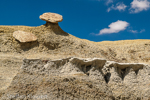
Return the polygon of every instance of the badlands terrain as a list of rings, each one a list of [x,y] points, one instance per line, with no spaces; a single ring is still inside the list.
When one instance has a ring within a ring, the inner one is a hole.
[[[59,26],[58,22],[56,23],[46,22],[46,24],[39,26],[35,27],[23,26],[0,26],[0,100],[66,100],[146,100],[150,99],[150,40],[132,40],[112,41],[94,42],[83,39],[78,38],[68,33],[63,31]],[[35,35],[37,39],[34,41],[25,42],[21,42],[13,36],[13,33],[18,30],[21,31],[31,33]]]

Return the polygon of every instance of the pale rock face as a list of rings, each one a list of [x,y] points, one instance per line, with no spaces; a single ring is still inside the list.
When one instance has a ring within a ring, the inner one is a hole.
[[[45,13],[41,15],[40,14],[40,19],[48,22],[55,23],[61,22],[63,19],[62,15],[56,14],[57,13],[52,13],[48,12],[50,13]]]
[[[16,75],[10,85],[7,89],[4,95],[2,95],[3,100],[10,100],[15,98],[12,97],[8,99],[8,94],[13,95],[22,94],[14,99],[20,100],[19,96],[23,95],[27,97],[29,93],[34,96],[40,95],[47,96],[46,100],[64,100],[62,99],[69,100],[112,100],[149,100],[150,96],[150,66],[145,64],[137,63],[119,63],[105,60],[100,58],[87,59],[81,58],[72,57],[68,58],[55,60],[49,60],[45,61],[38,59],[24,59],[21,68],[20,72]],[[26,98],[29,100],[37,100],[36,98],[30,99],[32,98]],[[21,88],[24,87],[24,89]]]
[[[38,40],[37,39],[37,37],[33,34],[28,32],[20,31],[16,31],[13,33],[13,37],[21,42],[30,42]]]

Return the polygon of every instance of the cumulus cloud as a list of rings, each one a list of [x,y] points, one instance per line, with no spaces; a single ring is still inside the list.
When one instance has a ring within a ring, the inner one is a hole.
[[[101,30],[100,30],[99,34],[96,35],[100,35],[105,34],[117,33],[126,29],[129,25],[129,23],[125,21],[118,20],[118,21],[111,23],[108,27],[110,28],[105,28]]]
[[[131,2],[131,8],[129,9],[130,11],[130,13],[136,13],[140,12],[144,10],[148,10],[150,7],[150,2],[147,0],[133,0],[133,2]]]
[[[141,33],[145,32],[145,29],[143,29],[139,31],[137,30],[129,30],[129,32],[134,33]]]
[[[127,6],[122,2],[121,3],[117,3],[116,6],[113,5],[107,9],[107,12],[111,12],[109,11],[114,10],[125,11],[125,10]]]

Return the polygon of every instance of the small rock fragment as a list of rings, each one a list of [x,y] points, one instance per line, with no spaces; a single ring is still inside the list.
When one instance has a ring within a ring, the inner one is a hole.
[[[37,37],[33,34],[28,32],[20,31],[16,31],[14,32],[13,33],[13,37],[21,42],[30,42],[38,40],[37,39]]]

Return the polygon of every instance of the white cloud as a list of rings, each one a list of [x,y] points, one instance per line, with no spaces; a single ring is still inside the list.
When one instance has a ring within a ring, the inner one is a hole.
[[[114,10],[125,11],[125,10],[127,6],[122,2],[121,3],[117,3],[116,6],[113,5],[107,9],[107,12],[111,12],[109,11]]]
[[[106,5],[110,5],[108,4],[113,3],[113,0],[106,0]]]
[[[129,32],[134,33],[141,33],[145,32],[145,29],[142,29],[142,30],[138,32],[137,30],[129,30]]]
[[[141,33],[145,32],[145,29],[143,29],[139,32]]]
[[[129,32],[134,33],[138,33],[138,31],[136,30],[129,30]]]
[[[130,11],[130,13],[136,13],[140,12],[144,10],[148,10],[150,7],[150,2],[147,0],[133,0],[133,2],[131,2],[131,8],[129,9]]]
[[[125,21],[122,21],[118,20],[118,21],[111,23],[108,27],[110,28],[105,28],[101,30],[100,30],[99,34],[96,35],[99,35],[106,34],[117,33],[126,29],[127,27],[128,25],[129,27],[129,23]]]

